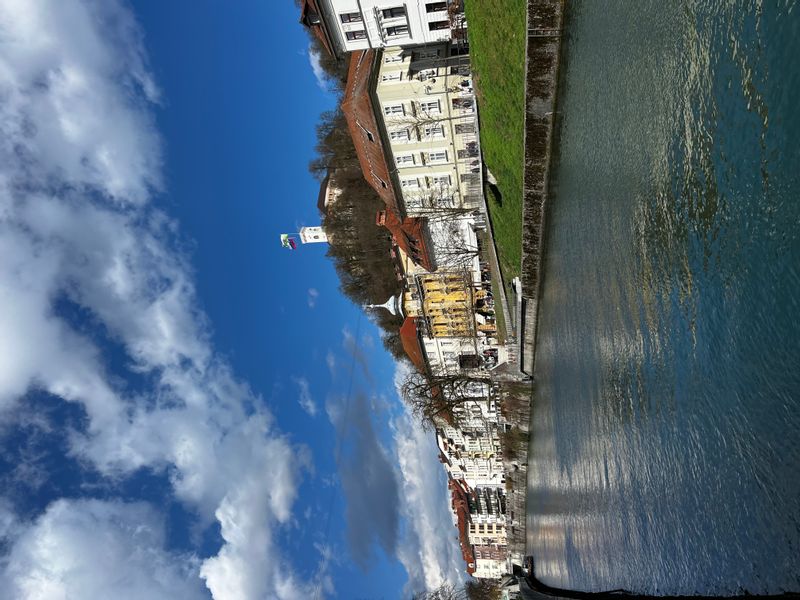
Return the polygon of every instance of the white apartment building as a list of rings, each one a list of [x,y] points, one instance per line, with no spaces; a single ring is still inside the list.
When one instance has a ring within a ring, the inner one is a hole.
[[[474,546],[506,546],[507,542],[506,524],[492,523],[469,523],[468,535],[470,543]]]
[[[505,482],[505,473],[499,439],[492,429],[479,429],[463,430],[444,425],[437,432],[437,442],[444,467],[452,479],[462,482],[471,490],[477,489],[481,486],[503,486]]]
[[[449,10],[450,0],[304,0],[302,22],[309,27],[323,26],[333,54],[375,48],[427,44],[450,40],[453,21],[460,26],[461,20],[460,14],[451,16]]]
[[[505,574],[507,561],[506,560],[492,559],[481,559],[475,558],[475,569],[473,576],[477,578],[495,579],[499,579]]]
[[[451,225],[456,216],[464,216],[463,210],[470,210],[471,226],[485,227],[481,166],[476,108],[468,57],[451,54],[452,45],[444,43],[412,48],[390,47],[378,56],[375,77],[376,116],[383,119],[390,164],[395,187],[409,216],[426,216],[432,221],[444,221]],[[458,229],[464,237],[463,243],[467,248],[478,246],[472,228],[459,225]],[[449,226],[442,230],[442,234],[449,237]]]

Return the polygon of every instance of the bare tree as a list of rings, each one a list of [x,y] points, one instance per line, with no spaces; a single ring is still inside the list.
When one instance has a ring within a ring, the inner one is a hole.
[[[444,584],[434,590],[415,595],[412,600],[500,600],[500,591],[496,582],[491,580],[481,579],[467,581],[463,586],[455,586],[451,584]]]
[[[415,416],[421,420],[423,424],[434,427],[442,421],[457,426],[462,423],[463,417],[459,408],[478,404],[481,400],[485,400],[488,391],[487,380],[481,377],[472,376],[461,373],[446,375],[429,376],[418,372],[411,372],[401,385],[401,395]]]
[[[443,215],[429,220],[429,229],[435,249],[435,256],[438,267],[450,270],[471,269],[475,259],[481,255],[481,248],[476,237],[472,240],[464,229],[471,226],[462,220],[466,213],[453,215],[449,218]]]

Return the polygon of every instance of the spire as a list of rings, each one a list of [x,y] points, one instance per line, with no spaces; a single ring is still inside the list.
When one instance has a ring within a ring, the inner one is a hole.
[[[368,304],[363,307],[366,309],[371,309],[384,308],[394,316],[398,316],[403,317],[404,315],[402,307],[401,296],[399,295],[392,295],[384,304]]]

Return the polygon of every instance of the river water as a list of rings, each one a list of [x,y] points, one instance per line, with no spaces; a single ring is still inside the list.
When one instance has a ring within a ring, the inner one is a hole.
[[[537,576],[549,585],[586,590],[618,588],[653,594],[732,594],[744,589],[754,593],[800,590],[800,5],[796,2],[749,2],[644,0],[611,2],[590,0],[569,2],[560,102],[560,141],[553,176],[537,346],[528,507],[528,547],[535,558]]]

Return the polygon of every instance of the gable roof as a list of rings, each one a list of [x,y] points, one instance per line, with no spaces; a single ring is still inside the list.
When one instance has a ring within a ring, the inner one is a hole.
[[[387,228],[391,232],[395,242],[414,262],[430,272],[435,271],[435,264],[433,258],[431,237],[427,224],[427,217],[408,217],[402,220],[391,210],[377,212],[376,224]]]
[[[405,319],[399,331],[400,338],[402,346],[412,364],[421,372],[426,372],[426,364],[423,350],[419,340],[417,329],[416,318],[409,317]]]
[[[469,513],[466,492],[460,484],[456,480],[450,479],[448,484],[451,490],[451,505],[457,519],[457,526],[459,533],[459,542],[461,549],[463,559],[467,566],[466,571],[470,574],[475,573],[475,560],[473,547],[469,540],[468,527],[471,520]]]
[[[380,126],[375,115],[370,92],[373,68],[378,55],[377,51],[371,49],[358,51],[352,53],[345,93],[341,107],[347,122],[364,177],[375,190],[389,209],[399,215],[403,214],[393,188],[389,167],[380,133]]]

